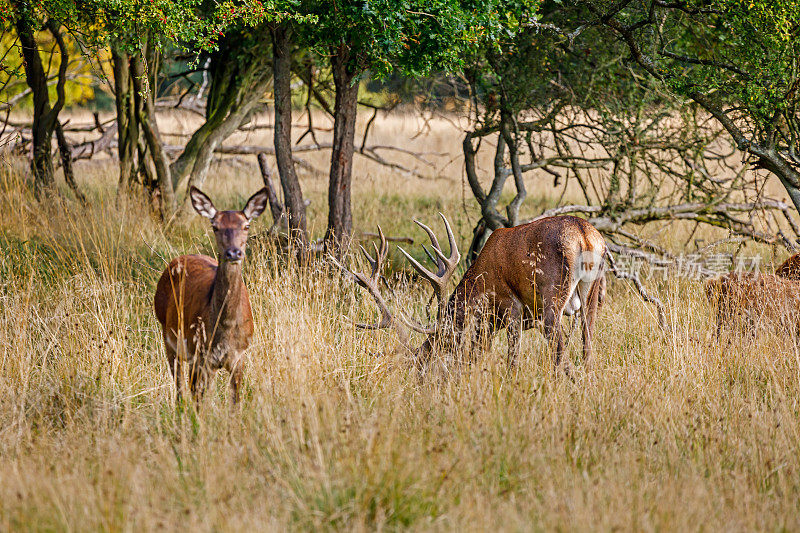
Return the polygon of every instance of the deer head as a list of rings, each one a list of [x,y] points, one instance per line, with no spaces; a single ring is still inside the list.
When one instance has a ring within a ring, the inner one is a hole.
[[[368,291],[375,300],[381,312],[380,322],[370,324],[356,323],[356,328],[373,330],[394,327],[405,346],[408,339],[407,331],[401,327],[401,323],[413,330],[428,335],[427,340],[414,352],[418,360],[426,359],[435,345],[443,344],[457,337],[453,314],[454,306],[448,303],[446,292],[447,286],[460,260],[460,255],[452,229],[446,217],[440,212],[447,234],[450,253],[446,256],[433,230],[417,220],[413,221],[420,226],[430,238],[432,252],[423,244],[423,249],[436,266],[436,272],[428,269],[415,259],[399,245],[398,248],[409,261],[417,272],[430,283],[437,301],[437,313],[435,323],[426,326],[415,321],[404,314],[399,312],[399,320],[393,315],[381,294],[378,284],[385,259],[388,253],[388,247],[382,229],[378,226],[380,246],[373,244],[375,251],[374,258],[361,246],[361,250],[371,267],[370,275],[360,272],[353,272],[330,255],[330,260],[359,285]]]
[[[254,194],[248,201],[244,209],[240,211],[217,211],[209,197],[194,186],[190,190],[190,196],[193,207],[200,215],[210,220],[216,240],[218,259],[220,263],[241,264],[245,256],[245,251],[249,228],[252,220],[262,214],[267,206],[268,198],[268,190],[264,188]]]

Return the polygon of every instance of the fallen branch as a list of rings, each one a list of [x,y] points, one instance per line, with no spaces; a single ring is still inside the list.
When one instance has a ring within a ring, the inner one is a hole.
[[[421,179],[427,177],[402,165],[387,160],[373,151],[377,149],[392,149],[399,152],[410,154],[411,152],[404,149],[380,145],[373,147],[367,147],[364,152],[355,151],[355,153],[372,160],[384,166],[410,174]],[[256,155],[263,154],[275,156],[275,147],[256,145],[230,145],[228,146],[220,146],[215,149],[215,154],[234,155]],[[300,145],[293,148],[293,153],[312,152],[332,148],[332,143],[312,144]],[[322,174],[325,172],[318,169],[306,161],[293,156],[294,161],[300,166],[313,172]],[[180,153],[184,147],[177,145],[165,145],[164,150],[168,153]],[[421,157],[420,153],[416,155]]]
[[[98,139],[77,144],[72,147],[72,160],[86,159],[90,159],[96,154],[109,149],[116,147],[117,143],[116,139],[117,125],[115,121],[102,134]]]
[[[286,223],[285,211],[285,207],[280,201],[272,182],[271,172],[268,165],[266,153],[259,153],[257,158],[265,188],[267,189],[269,206],[273,219],[273,228]]]
[[[398,237],[384,236],[385,240],[389,242],[398,242],[410,244],[413,244],[414,242],[413,238],[400,236]],[[370,232],[362,232],[360,236],[356,240],[362,241],[380,239],[380,235],[376,233]]]

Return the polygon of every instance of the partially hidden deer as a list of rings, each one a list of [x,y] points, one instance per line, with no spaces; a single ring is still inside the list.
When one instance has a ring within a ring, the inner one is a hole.
[[[791,256],[786,260],[776,269],[775,274],[787,279],[800,280],[800,252]]]
[[[209,382],[220,368],[225,368],[231,374],[230,381],[234,405],[239,402],[243,371],[243,353],[248,348],[254,330],[249,294],[241,275],[250,222],[264,212],[268,201],[267,189],[262,189],[252,196],[241,211],[217,211],[209,197],[193,186],[190,190],[191,202],[196,212],[210,221],[216,241],[217,259],[204,255],[184,255],[172,260],[162,274],[157,286],[154,303],[156,317],[161,324],[167,359],[174,380],[178,398],[182,397],[183,365],[187,364],[191,391],[195,401],[199,403]]]
[[[778,274],[750,272],[733,272],[711,280],[706,283],[706,296],[715,309],[716,334],[718,338],[724,329],[733,329],[753,335],[760,327],[770,332],[785,331],[800,333],[800,281],[787,278]]]
[[[719,336],[725,328],[733,328],[753,335],[760,325],[774,331],[775,327],[794,329],[800,327],[800,253],[791,256],[777,267],[774,274],[753,272],[732,272],[706,282],[706,296],[714,308],[716,336]]]
[[[433,231],[421,222],[415,221],[430,237],[433,253],[422,247],[436,265],[436,272],[427,269],[402,248],[398,247],[419,274],[431,284],[438,303],[436,322],[431,326],[422,326],[401,313],[395,316],[382,296],[378,283],[388,248],[383,233],[379,226],[380,246],[375,246],[375,258],[361,248],[371,266],[371,273],[353,272],[331,257],[334,262],[372,295],[381,311],[381,320],[373,324],[355,324],[362,329],[397,328],[404,343],[408,335],[400,324],[429,336],[414,352],[416,363],[422,368],[437,351],[453,352],[468,342],[468,352],[472,357],[478,349],[489,349],[493,334],[505,327],[508,338],[508,364],[515,365],[519,353],[521,332],[541,321],[547,338],[555,354],[555,370],[562,368],[569,375],[569,367],[564,358],[564,341],[561,328],[562,316],[579,313],[582,325],[584,365],[588,366],[592,358],[592,340],[597,312],[605,294],[605,268],[606,244],[598,230],[584,220],[573,216],[548,217],[515,227],[493,231],[473,265],[469,267],[451,295],[446,297],[447,284],[461,258],[449,222],[442,214],[451,253],[445,255]]]

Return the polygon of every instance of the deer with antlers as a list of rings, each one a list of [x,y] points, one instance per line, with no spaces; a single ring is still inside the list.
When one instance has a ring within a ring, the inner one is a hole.
[[[202,216],[210,220],[215,236],[218,259],[203,255],[183,255],[171,261],[159,280],[154,300],[155,313],[161,325],[168,363],[174,379],[178,397],[182,394],[182,363],[188,363],[191,390],[196,403],[200,400],[208,383],[220,368],[230,371],[233,402],[238,403],[243,372],[242,355],[248,346],[254,330],[249,294],[242,277],[242,266],[250,222],[265,210],[268,200],[267,188],[262,189],[253,195],[242,211],[217,211],[210,199],[197,188],[191,187],[190,196],[194,209]]]
[[[382,267],[388,252],[386,240],[379,226],[380,246],[375,246],[375,257],[362,250],[371,267],[370,274],[351,271],[333,258],[333,262],[372,295],[381,311],[381,320],[373,324],[356,324],[361,330],[395,327],[404,342],[408,335],[401,325],[427,335],[426,341],[414,351],[417,364],[423,367],[437,350],[454,352],[467,340],[471,356],[484,337],[489,344],[494,333],[505,328],[508,336],[508,364],[514,366],[519,352],[521,332],[542,321],[545,335],[555,353],[555,369],[562,367],[568,375],[570,370],[563,357],[564,347],[561,325],[563,315],[581,314],[584,364],[588,365],[592,357],[592,343],[596,314],[605,292],[605,257],[607,250],[604,239],[597,229],[584,220],[573,216],[559,216],[540,219],[517,227],[496,230],[489,238],[475,261],[466,272],[450,297],[446,297],[447,285],[461,257],[451,227],[445,216],[440,214],[446,230],[450,251],[446,256],[433,231],[423,223],[415,221],[429,236],[433,252],[423,249],[436,265],[435,273],[423,266],[402,248],[398,247],[422,278],[430,283],[438,303],[436,321],[432,326],[423,326],[400,313],[396,318],[381,294],[378,284]]]

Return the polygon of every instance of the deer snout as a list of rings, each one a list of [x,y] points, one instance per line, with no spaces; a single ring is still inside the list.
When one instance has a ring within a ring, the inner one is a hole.
[[[224,255],[225,260],[233,262],[237,262],[242,260],[244,256],[243,251],[239,248],[233,247],[225,250]]]

